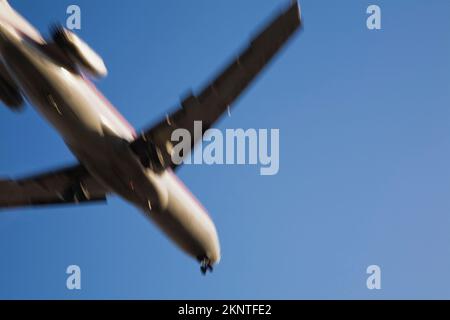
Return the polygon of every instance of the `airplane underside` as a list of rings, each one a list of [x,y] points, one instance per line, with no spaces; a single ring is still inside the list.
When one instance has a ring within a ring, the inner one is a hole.
[[[88,203],[94,201],[104,201],[110,194],[117,194],[138,208],[148,217],[175,243],[184,251],[200,262],[202,272],[212,271],[214,265],[220,261],[220,245],[215,225],[204,208],[177,177],[174,171],[179,167],[171,159],[171,133],[179,127],[193,133],[195,121],[203,121],[205,131],[214,124],[282,47],[301,26],[298,5],[294,2],[280,14],[250,42],[249,46],[212,82],[199,93],[182,100],[181,107],[137,137],[134,130],[97,90],[86,74],[96,77],[102,77],[108,74],[102,60],[89,46],[71,32],[60,27],[53,30],[53,40],[46,42],[41,40],[37,32],[24,22],[7,3],[2,1],[0,10],[9,10],[11,16],[8,21],[0,17],[0,83],[7,81],[9,86],[0,87],[0,99],[9,100],[11,109],[22,104],[19,98],[26,97],[58,132],[79,161],[76,165],[17,180],[0,180],[0,208],[42,205]],[[15,24],[8,23],[16,17],[20,23]],[[192,140],[193,147],[199,140]]]

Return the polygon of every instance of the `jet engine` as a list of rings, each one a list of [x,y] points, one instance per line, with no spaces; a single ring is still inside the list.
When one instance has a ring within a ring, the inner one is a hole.
[[[53,40],[58,47],[72,60],[82,69],[98,79],[106,76],[108,72],[103,60],[94,50],[74,33],[60,26],[58,26],[53,29],[52,36]]]

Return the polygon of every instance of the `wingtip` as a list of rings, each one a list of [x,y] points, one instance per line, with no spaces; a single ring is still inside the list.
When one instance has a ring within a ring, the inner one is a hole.
[[[302,15],[301,6],[297,3],[299,2],[295,1],[293,2],[297,5],[298,11],[298,15],[300,22],[302,19]]]
[[[286,14],[295,15],[298,23],[298,26],[302,27],[302,20],[301,7],[298,2],[297,0],[291,0],[290,4],[286,11],[285,12]]]

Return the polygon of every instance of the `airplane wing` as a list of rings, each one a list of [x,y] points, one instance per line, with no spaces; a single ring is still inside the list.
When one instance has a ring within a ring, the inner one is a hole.
[[[17,180],[0,180],[0,208],[47,205],[52,204],[74,204],[97,201],[106,201],[106,194],[108,193],[86,170],[82,165],[78,165],[25,178]]]
[[[143,163],[147,163],[156,156],[164,169],[177,167],[171,160],[172,145],[171,136],[174,130],[180,128],[186,129],[190,132],[192,140],[191,147],[195,145],[202,136],[194,138],[194,121],[202,121],[202,134],[211,127],[241,94],[271,60],[287,41],[301,26],[300,14],[297,2],[293,1],[289,7],[282,12],[257,35],[240,55],[197,95],[192,94],[183,100],[180,107],[153,127],[145,132],[131,144],[132,149],[139,155]]]

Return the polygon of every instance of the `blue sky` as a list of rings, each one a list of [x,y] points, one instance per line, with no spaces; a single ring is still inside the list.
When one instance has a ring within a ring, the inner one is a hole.
[[[211,276],[202,277],[195,262],[183,254],[134,208],[114,196],[107,205],[8,211],[0,214],[0,298],[207,298],[250,298],[289,299],[312,298],[450,298],[450,79],[449,2],[444,0],[346,1],[303,0],[301,4],[305,28],[234,107],[231,117],[220,122],[218,128],[280,128],[280,172],[274,176],[260,176],[256,166],[186,166],[179,171],[180,177],[207,208],[217,225],[222,245],[222,261]],[[269,0],[224,1],[190,0],[119,1],[77,0],[82,10],[82,30],[78,33],[103,56],[109,68],[109,77],[98,84],[101,90],[136,128],[146,127],[178,103],[179,96],[191,88],[197,89],[215,74],[246,42],[249,36],[285,1]],[[56,134],[31,107],[19,116],[2,107],[0,111],[0,176],[19,176],[74,162],[73,157]],[[10,2],[46,35],[49,23],[65,20],[66,7],[74,2],[50,0],[34,1],[15,0]],[[382,31],[369,31],[366,27],[366,8],[371,4],[380,5],[382,12]],[[66,266],[78,264],[82,271],[82,291],[66,290]],[[382,272],[382,290],[366,289],[366,267],[373,264],[380,265]]]

